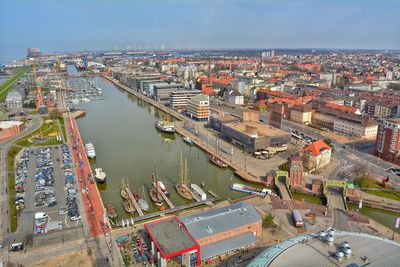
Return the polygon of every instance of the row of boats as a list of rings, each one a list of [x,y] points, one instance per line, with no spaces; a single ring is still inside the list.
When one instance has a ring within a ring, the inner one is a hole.
[[[167,134],[175,134],[176,130],[174,124],[170,122],[167,120],[160,120],[155,123],[155,127],[160,131]],[[226,168],[229,166],[217,155],[213,154],[209,154],[208,158],[210,162],[221,168]],[[193,140],[192,141],[189,137],[183,136],[183,141],[189,145],[193,145],[195,144]]]

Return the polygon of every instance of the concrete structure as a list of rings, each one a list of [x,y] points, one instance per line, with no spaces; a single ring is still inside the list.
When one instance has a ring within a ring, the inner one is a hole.
[[[316,140],[318,141],[314,142],[302,149],[303,158],[304,162],[304,166],[310,171],[314,171],[324,167],[328,164],[330,163],[331,158],[331,154],[332,148],[326,144],[323,140]]]
[[[236,105],[243,105],[244,103],[244,98],[243,94],[240,93],[236,90],[227,90],[225,93],[225,101],[226,101],[231,104]]]
[[[333,237],[334,242],[330,243],[326,241],[327,239],[319,234],[307,234],[294,237],[279,243],[266,249],[254,259],[251,263],[246,266],[251,267],[270,266],[272,267],[276,266],[323,267],[345,266],[349,267],[362,266],[398,266],[400,261],[400,245],[393,241],[373,235],[362,233],[335,231]],[[340,250],[343,253],[335,253]]]
[[[176,217],[170,217],[172,218],[162,219],[154,222],[143,224],[152,241],[151,248],[153,254],[157,262],[157,266],[163,267],[167,267],[167,259],[172,259],[178,261],[181,266],[191,266],[194,264],[200,265],[200,247],[198,243],[188,231],[183,223]]]
[[[212,116],[211,127],[219,131],[226,136],[227,139],[237,146],[242,148],[250,152],[261,151],[266,150],[273,154],[279,151],[283,151],[287,149],[287,143],[290,142],[290,134],[279,129],[258,122],[259,114],[252,111],[255,117],[253,119],[248,113],[244,114],[244,121],[240,122],[237,118],[231,122],[234,117],[228,116],[227,120],[222,116]]]
[[[174,109],[180,111],[186,111],[187,109],[188,103],[191,98],[202,93],[201,92],[200,90],[181,90],[179,91],[175,91],[171,93],[169,100],[169,106]]]
[[[207,122],[209,119],[209,113],[210,115],[209,106],[209,96],[204,94],[200,94],[191,98],[188,103],[187,110],[187,115],[191,118],[197,121]]]
[[[17,121],[0,121],[0,141],[3,141],[8,139],[18,134],[24,130],[25,129],[25,125],[23,122]]]
[[[303,161],[301,157],[295,156],[293,157],[291,157],[289,161],[289,182],[290,186],[301,186],[303,183]]]
[[[257,237],[261,235],[262,229],[262,220],[255,209],[251,204],[244,202],[240,202],[231,205],[182,218],[181,221],[200,246],[200,255],[202,261],[208,260],[222,255],[226,255],[233,251],[249,246],[255,243]]]
[[[298,123],[307,125],[310,124],[311,124],[311,120],[312,116],[311,107],[307,105],[300,104],[298,105],[294,105],[290,110],[290,120],[291,120]]]
[[[153,84],[154,92],[152,96],[154,100],[167,104],[170,98],[170,96],[171,94],[176,91],[183,90],[183,88],[184,88],[182,84],[178,84],[170,83],[172,84],[166,83],[158,83],[154,85]]]
[[[374,152],[379,157],[392,162],[399,162],[400,148],[400,119],[388,119],[379,121],[379,126],[375,143],[375,148]]]
[[[22,98],[21,94],[17,91],[15,90],[13,90],[8,93],[6,98],[5,101],[7,108],[11,109],[16,108],[22,108],[23,106]]]

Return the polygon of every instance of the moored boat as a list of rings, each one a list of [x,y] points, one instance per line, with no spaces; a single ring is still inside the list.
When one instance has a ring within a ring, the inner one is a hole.
[[[107,203],[107,207],[106,211],[107,215],[110,219],[116,219],[118,216],[118,214],[114,206],[110,203],[108,205]]]
[[[146,212],[149,210],[149,205],[147,201],[141,198],[138,200],[138,204],[141,209],[142,210]]]
[[[188,137],[184,136],[183,139],[183,141],[189,145],[194,145],[194,142]]]
[[[124,200],[124,208],[127,213],[133,214],[135,212],[135,208],[134,207],[131,203],[130,201],[126,200]]]
[[[95,175],[94,175],[97,182],[100,183],[104,183],[106,178],[106,173],[101,169],[103,168],[96,168],[95,171]]]
[[[168,120],[164,120],[162,121],[158,121],[155,123],[155,127],[159,130],[165,133],[174,134],[175,132],[175,128],[174,124],[170,123]]]
[[[223,168],[227,168],[229,166],[224,162],[223,162],[219,157],[212,154],[210,154],[209,157],[209,161],[213,163],[219,167]]]
[[[151,199],[156,205],[161,206],[163,203],[163,198],[159,190],[160,190],[157,181],[158,183],[158,178],[157,169],[155,166],[155,173],[152,174],[152,185],[150,189],[149,190],[149,195]]]
[[[93,159],[94,157],[95,159],[96,155],[93,143],[90,142],[86,144],[85,147],[86,153],[88,157],[89,158]]]
[[[193,197],[187,185],[188,179],[188,173],[187,162],[186,158],[183,164],[182,156],[182,152],[181,154],[181,163],[180,178],[180,182],[175,184],[175,188],[179,195],[186,199],[191,200],[193,199]]]

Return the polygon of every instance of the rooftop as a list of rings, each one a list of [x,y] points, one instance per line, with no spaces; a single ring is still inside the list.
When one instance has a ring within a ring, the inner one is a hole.
[[[209,236],[241,227],[244,225],[251,224],[261,220],[261,219],[255,209],[251,204],[244,202],[240,202],[228,206],[208,211],[183,218],[182,217],[182,222],[193,236],[196,240]]]
[[[318,140],[303,148],[303,151],[308,151],[314,156],[319,156],[322,152],[324,150],[329,150],[333,149],[322,140]]]
[[[257,135],[260,136],[274,136],[287,135],[288,133],[280,129],[273,127],[269,125],[263,124],[257,122],[251,121],[244,121],[246,122],[230,123],[226,123],[225,125],[235,130],[247,135],[251,135],[253,134],[247,131],[248,127],[252,127],[256,128]]]
[[[400,245],[392,241],[382,238],[363,233],[343,232],[335,232],[334,245],[330,246],[316,237],[316,235],[301,235],[284,241],[267,249],[252,261],[248,266],[305,266],[309,267],[318,266],[376,266],[397,266],[400,261]],[[340,262],[332,255],[337,249],[339,244],[345,241],[351,246],[352,253],[350,257],[344,257]],[[363,260],[366,256],[368,259],[368,263]]]
[[[164,258],[167,258],[184,253],[184,252],[196,249],[197,243],[194,239],[189,233],[180,220],[176,217],[159,220],[155,222],[148,223],[144,225],[151,238]]]

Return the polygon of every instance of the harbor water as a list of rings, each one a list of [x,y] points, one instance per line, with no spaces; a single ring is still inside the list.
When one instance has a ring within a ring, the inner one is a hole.
[[[189,172],[189,184],[194,183],[200,185],[204,182],[204,191],[211,190],[224,199],[229,198],[233,199],[246,195],[229,190],[230,185],[236,182],[243,182],[229,169],[220,169],[208,161],[208,155],[197,147],[187,145],[179,135],[166,135],[155,129],[154,125],[161,117],[165,118],[167,115],[140,99],[124,91],[108,81],[100,77],[95,77],[95,82],[103,91],[104,100],[95,101],[88,103],[82,103],[78,105],[86,110],[86,116],[77,121],[84,142],[92,142],[96,150],[97,157],[92,163],[94,167],[101,167],[107,174],[107,183],[99,186],[104,204],[112,203],[123,217],[128,217],[123,208],[123,203],[119,191],[122,179],[128,180],[131,191],[142,191],[145,198],[150,205],[150,212],[159,210],[157,206],[153,205],[148,195],[148,190],[151,184],[151,175],[157,163],[159,179],[166,185],[171,201],[178,206],[189,202],[176,193],[174,184],[179,181],[180,165],[180,155],[187,159]]]

